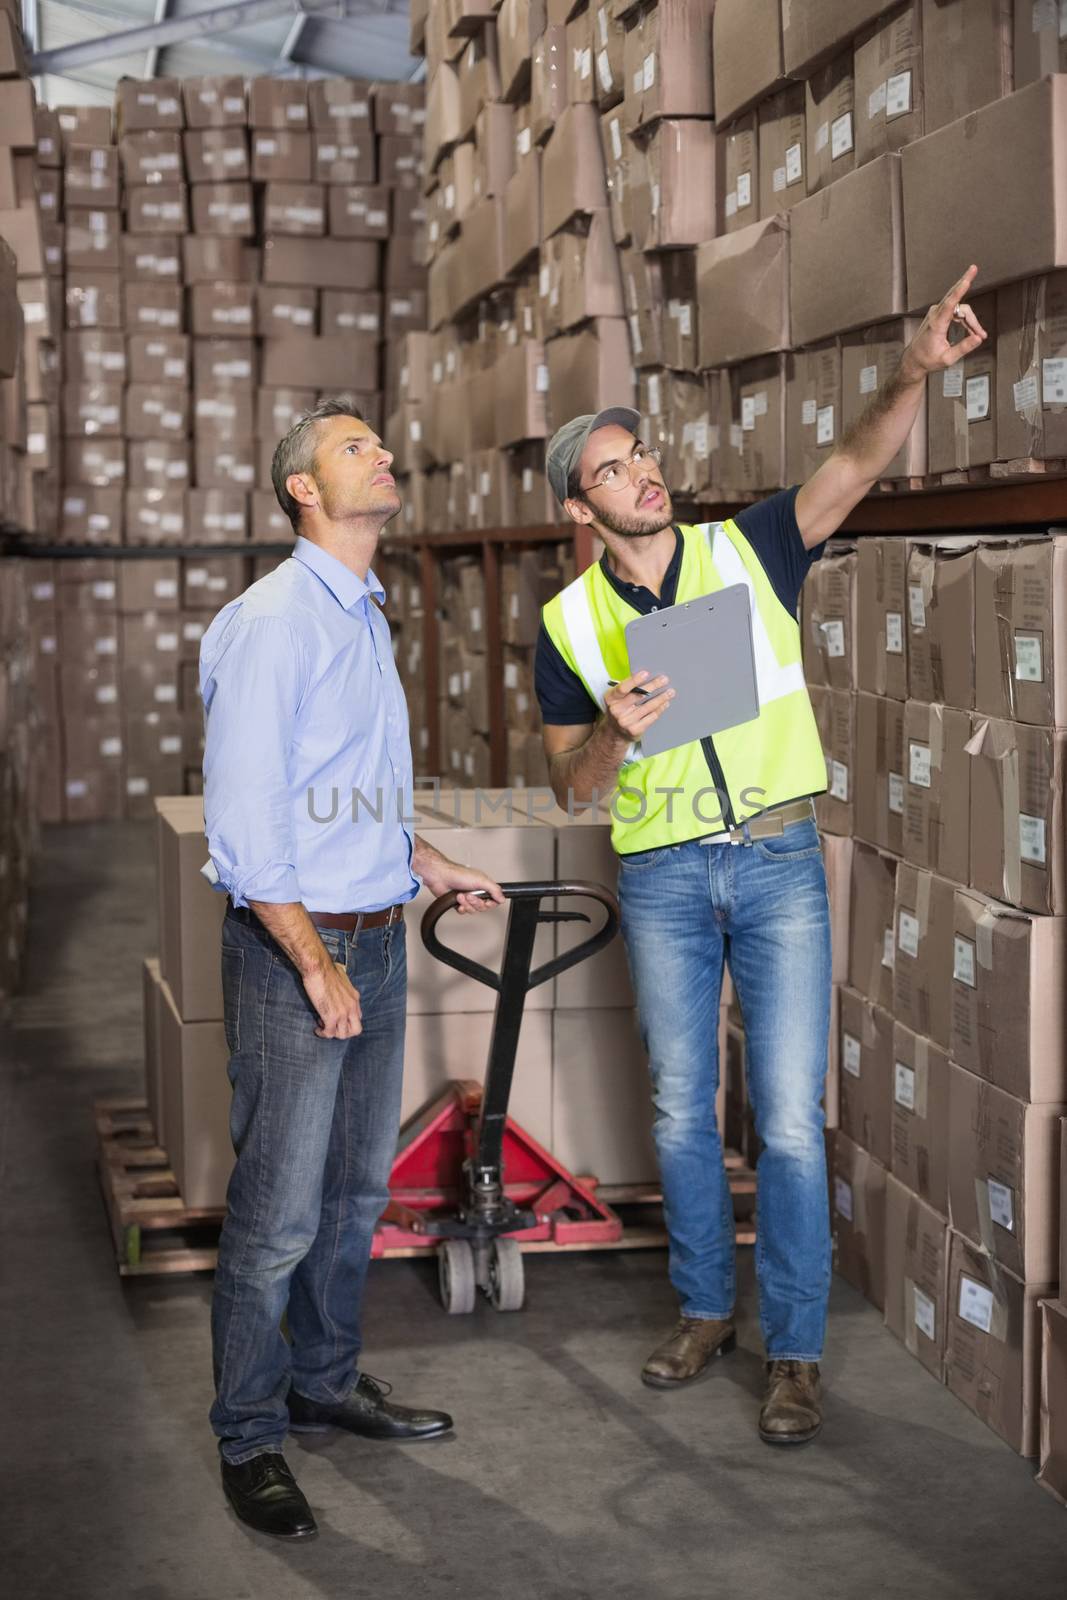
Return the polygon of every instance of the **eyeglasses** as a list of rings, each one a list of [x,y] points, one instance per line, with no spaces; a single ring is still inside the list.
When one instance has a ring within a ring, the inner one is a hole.
[[[634,468],[653,468],[659,465],[662,459],[662,452],[660,448],[639,446],[627,460],[605,466],[587,489],[602,488],[613,491],[622,490],[631,480],[631,473]]]

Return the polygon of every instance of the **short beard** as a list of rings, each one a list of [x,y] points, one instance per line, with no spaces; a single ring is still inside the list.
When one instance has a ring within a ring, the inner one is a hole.
[[[671,526],[673,522],[673,505],[668,495],[667,502],[661,517],[656,522],[639,521],[634,517],[610,513],[593,507],[596,519],[609,531],[622,538],[651,537]]]

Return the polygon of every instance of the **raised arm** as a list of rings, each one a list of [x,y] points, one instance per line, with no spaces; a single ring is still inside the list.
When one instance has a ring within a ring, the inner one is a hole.
[[[877,393],[831,455],[797,493],[796,514],[804,543],[809,549],[830,537],[880,478],[906,440],[918,414],[929,374],[955,365],[978,348],[988,337],[965,300],[978,270],[973,264],[937,305],[931,307],[917,333],[904,352],[898,367]],[[965,330],[965,336],[954,344],[949,340],[953,324]]]

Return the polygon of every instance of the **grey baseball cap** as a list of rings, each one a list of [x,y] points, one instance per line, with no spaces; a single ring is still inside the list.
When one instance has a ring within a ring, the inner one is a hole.
[[[596,414],[587,414],[575,418],[561,427],[550,440],[546,456],[546,472],[551,487],[561,505],[568,497],[567,485],[572,470],[579,460],[591,434],[598,429],[608,426],[617,425],[635,433],[640,424],[640,413],[632,408],[622,407],[610,407]]]

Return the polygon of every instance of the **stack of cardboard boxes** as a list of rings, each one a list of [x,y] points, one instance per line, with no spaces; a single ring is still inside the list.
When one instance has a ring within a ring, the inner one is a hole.
[[[8,560],[0,564],[0,1001],[17,989],[25,950],[29,865],[36,840],[38,813],[38,715],[33,656],[30,644],[30,611],[32,586],[36,580],[30,562]]]
[[[548,522],[556,513],[533,472],[533,500],[517,488],[546,434],[570,414],[637,397],[646,435],[665,447],[670,482],[682,499],[715,502],[763,494],[810,474],[832,450],[889,374],[922,315],[973,260],[981,267],[974,306],[991,338],[965,365],[930,380],[927,408],[884,476],[896,488],[1044,471],[1067,462],[1063,425],[1064,167],[1067,56],[1056,6],[997,0],[976,7],[963,0],[829,0],[813,8],[771,0],[503,0],[435,0],[413,20],[413,46],[425,48],[429,80],[424,176],[429,206],[430,287],[428,361],[435,402],[423,418],[393,413],[417,531]]]
[[[1060,1119],[1067,1108],[1067,1012],[1062,975],[1067,957],[1067,865],[1063,830],[1067,705],[1063,603],[1067,538],[1055,535],[1028,539],[860,540],[855,548],[829,549],[802,591],[805,666],[827,756],[828,793],[818,804],[822,829],[854,837],[847,979],[837,995],[840,1125],[834,1143],[833,1205],[840,1270],[885,1312],[887,1324],[928,1368],[1024,1455],[1037,1454],[1041,1318],[1037,1304],[1059,1281]]]

